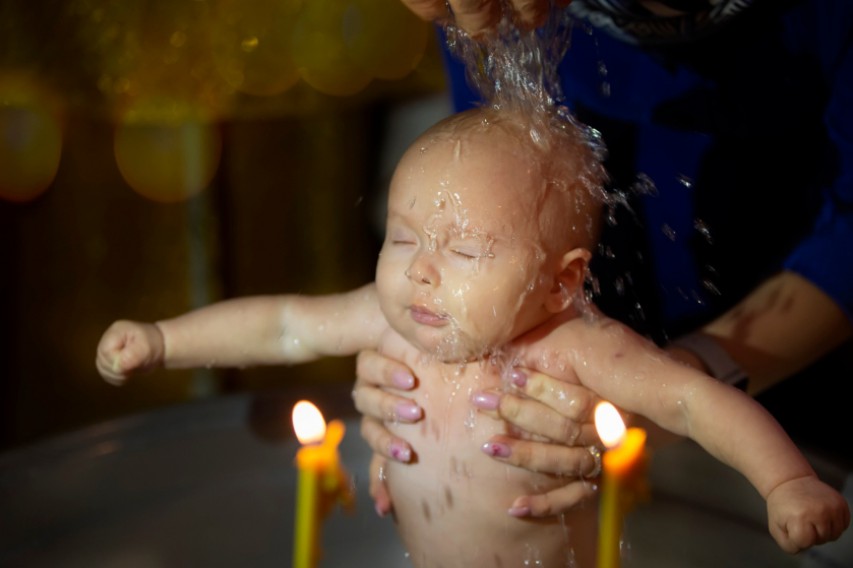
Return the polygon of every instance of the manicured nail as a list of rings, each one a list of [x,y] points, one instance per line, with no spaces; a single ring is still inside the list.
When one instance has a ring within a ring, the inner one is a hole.
[[[402,371],[394,371],[392,374],[392,381],[395,386],[401,389],[405,389],[407,390],[413,388],[415,384],[415,380],[413,376],[409,373]]]
[[[522,371],[515,369],[511,371],[510,376],[512,383],[516,386],[522,388],[527,384],[527,374]]]
[[[410,402],[400,402],[395,407],[395,416],[399,419],[405,421],[414,421],[419,420],[422,416],[422,409],[417,404]]]
[[[503,443],[499,443],[487,442],[481,446],[482,451],[487,454],[494,457],[500,457],[505,458],[510,456],[511,450],[509,446]]]
[[[498,408],[500,400],[500,396],[498,394],[490,392],[476,392],[471,397],[471,402],[477,407],[486,410],[494,410]]]
[[[387,511],[377,503],[375,503],[374,506],[376,514],[381,518],[383,518],[387,515]]]
[[[392,458],[399,462],[408,463],[411,459],[411,451],[408,447],[401,443],[397,442],[393,442],[389,448],[390,452]]]
[[[518,506],[509,508],[507,512],[510,516],[517,517],[526,517],[530,515],[531,511],[528,506]]]

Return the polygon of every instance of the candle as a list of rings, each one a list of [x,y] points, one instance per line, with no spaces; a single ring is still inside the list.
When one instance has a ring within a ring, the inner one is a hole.
[[[645,475],[646,459],[645,452],[646,432],[640,428],[631,428],[626,430],[624,422],[615,407],[607,402],[601,402],[595,409],[595,425],[600,438],[608,449],[602,457],[602,489],[599,506],[599,526],[597,564],[597,568],[619,568],[622,527],[625,515],[645,490]]]
[[[303,445],[295,455],[298,472],[294,535],[293,568],[314,568],[319,560],[321,523],[337,501],[350,507],[353,497],[348,478],[340,463],[338,448],[346,429],[340,420],[332,420],[327,427],[320,411],[309,401],[300,401],[294,407],[292,417],[294,429],[299,440]]]

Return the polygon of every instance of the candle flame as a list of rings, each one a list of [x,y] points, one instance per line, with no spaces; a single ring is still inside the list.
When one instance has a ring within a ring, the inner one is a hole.
[[[616,408],[609,402],[603,401],[598,404],[595,409],[595,426],[598,434],[603,444],[608,448],[612,448],[619,445],[625,437],[626,431],[626,426],[621,416]]]
[[[322,414],[318,408],[312,403],[305,400],[300,400],[294,407],[292,413],[292,420],[294,429],[297,437],[301,444],[310,444],[322,441],[325,436],[326,430],[326,424]]]

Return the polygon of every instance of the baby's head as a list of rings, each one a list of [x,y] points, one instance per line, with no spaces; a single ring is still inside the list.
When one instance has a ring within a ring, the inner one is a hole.
[[[452,116],[429,129],[406,151],[394,174],[389,192],[387,233],[375,276],[384,314],[395,329],[426,352],[447,362],[479,358],[568,308],[580,297],[588,260],[598,232],[604,171],[597,155],[581,128],[553,114],[524,115],[513,111],[489,109],[475,109]]]

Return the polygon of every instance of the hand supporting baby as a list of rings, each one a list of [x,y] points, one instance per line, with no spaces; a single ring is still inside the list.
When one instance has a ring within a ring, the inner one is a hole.
[[[565,485],[544,494],[518,496],[507,511],[514,516],[545,517],[565,512],[594,494],[598,487],[588,480],[597,476],[600,465],[595,449],[598,439],[591,421],[591,413],[598,398],[589,390],[579,385],[569,384],[539,373],[525,373],[516,369],[512,379],[514,393],[478,392],[472,396],[472,404],[482,412],[505,420],[526,433],[525,437],[495,436],[482,442],[482,450],[496,460],[529,470],[561,476],[567,481]],[[402,394],[417,388],[417,381],[406,366],[372,351],[363,351],[357,358],[357,380],[353,393],[356,408],[363,414],[361,434],[375,452],[371,465],[370,490],[377,513],[383,516],[391,511],[392,503],[383,482],[383,465],[387,459],[408,463],[416,451],[405,440],[394,435],[384,426],[383,421],[414,423],[423,419],[423,410]]]

